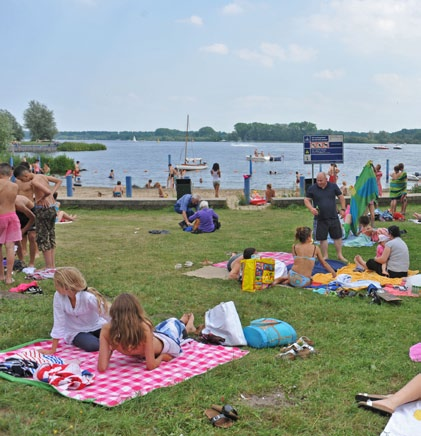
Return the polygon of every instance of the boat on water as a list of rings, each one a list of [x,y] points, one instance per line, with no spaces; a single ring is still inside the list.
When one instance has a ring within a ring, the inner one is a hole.
[[[247,161],[258,162],[267,162],[272,161],[270,162],[277,161],[283,161],[284,157],[283,155],[279,156],[274,156],[266,155],[268,156],[262,155],[264,156],[260,155],[256,156],[257,155],[247,155],[246,158]]]
[[[257,155],[259,156],[251,155],[247,155],[246,158],[247,161],[258,162],[267,162],[270,160],[270,156],[265,156]]]
[[[195,171],[207,169],[208,167],[207,163],[203,161],[203,159],[199,157],[193,157],[189,158],[187,155],[188,149],[188,143],[189,121],[189,115],[187,115],[186,140],[185,138],[184,162],[174,166],[178,170]]]
[[[416,174],[412,174],[408,173],[407,176],[407,180],[410,181],[419,181],[420,179]]]
[[[133,142],[137,142],[136,136],[133,136],[132,140]]]
[[[374,149],[383,150],[389,149],[390,148],[384,145],[378,145],[380,146],[375,146],[373,147]]]
[[[398,144],[397,144],[393,146],[393,149],[396,149],[401,150],[402,148],[402,146]]]

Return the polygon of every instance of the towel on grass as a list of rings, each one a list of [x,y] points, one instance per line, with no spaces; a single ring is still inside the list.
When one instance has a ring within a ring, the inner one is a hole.
[[[397,408],[390,418],[386,426],[380,436],[398,436],[421,435],[421,401],[415,401],[403,405]]]
[[[191,340],[182,345],[183,353],[178,357],[169,362],[163,362],[157,369],[150,371],[146,370],[144,361],[131,356],[126,356],[115,351],[112,356],[108,370],[103,373],[97,372],[97,364],[98,352],[86,352],[78,348],[60,342],[56,355],[68,362],[78,360],[82,367],[95,375],[94,383],[79,390],[67,390],[65,386],[53,386],[46,383],[28,378],[18,378],[0,372],[0,376],[9,380],[32,385],[58,392],[66,397],[82,401],[89,402],[108,407],[113,407],[133,398],[145,395],[155,389],[174,385],[218,366],[240,358],[246,355],[248,351],[233,347],[227,347],[204,344]],[[0,352],[0,362],[19,352],[25,352],[38,349],[51,347],[51,340],[40,340],[9,349]]]
[[[389,285],[402,285],[403,283],[402,278],[391,278],[384,276],[382,276],[372,271],[357,272],[353,271],[357,265],[354,264],[349,264],[337,271],[337,275],[344,274],[350,275],[352,277],[352,281],[368,280],[369,281],[379,282],[381,286]],[[317,274],[312,277],[313,283],[323,284],[327,284],[333,280],[331,274]],[[408,274],[410,275],[417,274],[419,271],[409,271]]]

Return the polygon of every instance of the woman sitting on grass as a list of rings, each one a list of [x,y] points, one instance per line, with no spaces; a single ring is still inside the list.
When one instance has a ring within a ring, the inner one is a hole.
[[[123,354],[146,359],[146,370],[152,370],[160,366],[161,362],[171,360],[181,354],[181,341],[186,338],[188,333],[193,333],[196,329],[194,325],[194,317],[192,313],[184,314],[180,319],[170,318],[154,327],[136,297],[127,293],[123,293],[116,298],[110,309],[111,322],[105,325],[101,331],[98,364],[98,370],[103,373],[108,368],[112,352],[116,350]]]
[[[289,283],[291,286],[303,288],[311,285],[311,276],[316,260],[319,260],[323,267],[331,273],[332,277],[336,277],[336,273],[323,257],[319,247],[313,244],[312,231],[309,227],[297,227],[295,237],[300,243],[292,245],[292,253],[294,257],[294,263],[287,276],[284,276],[274,281],[273,285],[285,282]]]
[[[105,298],[95,289],[87,286],[86,280],[78,269],[71,267],[62,267],[57,269],[54,275],[54,285],[56,290],[53,301],[54,323],[51,333],[53,339],[51,349],[47,349],[39,350],[44,354],[55,354],[59,341],[62,337],[67,344],[71,344],[88,352],[99,350],[99,337],[102,326],[109,321],[108,312],[109,305]]]

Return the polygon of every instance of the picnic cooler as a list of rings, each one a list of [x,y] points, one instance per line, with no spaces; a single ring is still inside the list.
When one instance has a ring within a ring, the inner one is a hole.
[[[277,319],[271,318],[261,318],[250,322],[250,326],[243,329],[246,340],[248,345],[254,348],[261,348],[274,347],[282,345],[286,345],[296,342],[297,336],[295,329],[287,323]]]
[[[241,260],[243,268],[242,275],[242,290],[244,291],[253,292],[267,288],[273,283],[275,275],[275,260],[272,258],[263,258],[261,259],[251,259]]]

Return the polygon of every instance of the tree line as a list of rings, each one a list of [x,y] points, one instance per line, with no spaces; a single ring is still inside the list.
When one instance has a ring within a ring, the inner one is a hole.
[[[344,136],[344,141],[348,143],[406,143],[421,144],[421,129],[405,129],[395,132],[350,132],[327,129],[318,129],[315,123],[304,121],[303,122],[281,123],[269,124],[256,122],[235,124],[232,132],[215,131],[212,127],[203,127],[196,131],[189,131],[189,140],[208,142],[228,141],[233,142],[289,142],[302,143],[304,135],[325,135],[340,134]],[[37,141],[70,140],[74,141],[95,140],[109,140],[164,141],[185,141],[187,132],[175,129],[161,128],[151,131],[58,131],[54,116],[54,112],[38,101],[32,100],[23,114],[24,123],[22,127],[10,112],[4,109],[0,109],[0,150],[4,149],[12,142],[21,142],[26,136],[25,128],[29,133],[31,141]]]

